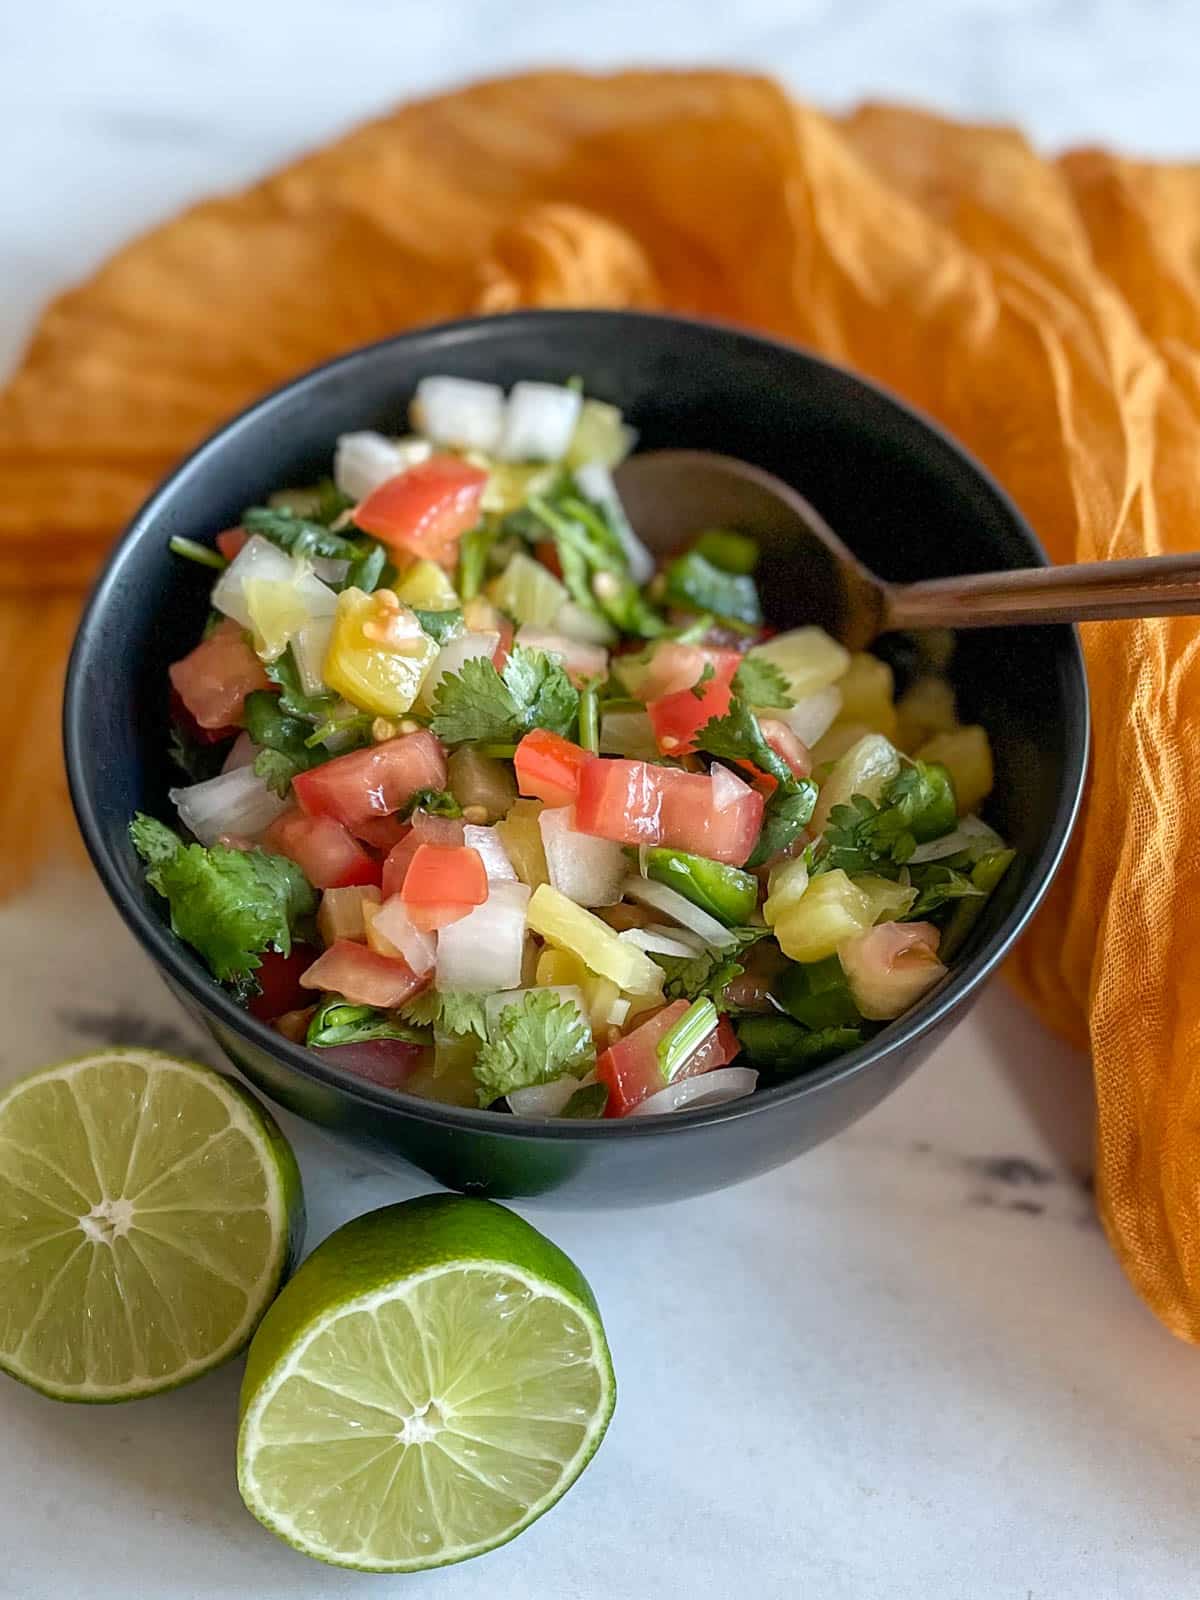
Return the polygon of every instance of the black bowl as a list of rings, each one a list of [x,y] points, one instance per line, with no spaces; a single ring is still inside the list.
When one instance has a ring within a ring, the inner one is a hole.
[[[250,1017],[212,981],[199,959],[168,931],[162,901],[148,889],[126,830],[135,809],[169,817],[166,791],[175,778],[167,755],[166,670],[198,638],[212,575],[168,553],[173,534],[206,540],[278,486],[314,479],[327,471],[335,435],[359,427],[403,432],[407,401],[422,374],[445,372],[508,384],[531,375],[559,382],[580,373],[590,393],[621,405],[645,445],[711,448],[760,464],[802,490],[864,561],[888,579],[902,580],[1044,563],[1044,553],[1016,509],[986,474],[941,432],[879,389],[806,353],[723,326],[631,312],[526,312],[423,330],[362,349],[307,374],[242,414],[197,450],[141,510],[102,573],[81,624],[70,664],[65,699],[65,746],[72,796],[85,841],[108,893],[173,990],[253,1084],[291,1110],[390,1157],[413,1163],[449,1186],[509,1197],[555,1191],[567,1203],[625,1205],[672,1199],[721,1187],[773,1167],[845,1128],[901,1083],[958,1017],[1028,921],[1062,856],[1080,800],[1088,738],[1087,692],[1077,638],[1067,627],[965,633],[952,667],[963,715],[991,731],[998,771],[990,817],[1019,853],[947,981],[935,994],[863,1047],[818,1070],[728,1106],[651,1120],[541,1124],[491,1112],[446,1107],[364,1082]],[[786,549],[766,551],[764,593],[776,623],[803,619],[804,599],[788,576]]]

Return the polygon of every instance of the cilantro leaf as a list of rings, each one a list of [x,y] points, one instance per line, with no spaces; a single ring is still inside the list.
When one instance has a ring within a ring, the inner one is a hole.
[[[956,827],[957,811],[952,783],[946,770],[935,763],[911,762],[886,786],[878,806],[866,795],[854,794],[848,803],[832,807],[813,871],[824,872],[841,868],[849,874],[868,872],[895,878],[920,843],[946,835]]]
[[[414,608],[413,612],[422,630],[440,645],[463,631],[464,621],[462,610],[457,609],[431,610]]]
[[[692,1000],[711,998],[719,1010],[731,1009],[724,992],[728,985],[745,970],[736,957],[739,953],[768,935],[767,928],[743,927],[728,930],[738,942],[736,952],[708,950],[693,957],[681,957],[652,953],[651,957],[666,974],[664,993],[669,1000],[682,999]]]
[[[279,686],[278,704],[281,711],[315,725],[328,718],[336,702],[333,694],[309,695],[304,690],[290,645],[274,662],[266,664],[264,669],[268,678]]]
[[[715,678],[715,670],[710,660],[706,661],[700,676],[692,687],[690,691],[695,698],[702,701],[705,696],[705,686]]]
[[[856,1027],[833,1027],[811,1030],[788,1018],[763,1015],[747,1015],[738,1020],[735,1027],[741,1047],[755,1067],[782,1073],[810,1069],[855,1047],[862,1042],[863,1031]]]
[[[762,623],[762,608],[753,576],[723,570],[694,548],[667,565],[665,569],[665,595],[670,602],[688,609],[712,613],[721,618],[757,627]]]
[[[294,556],[316,556],[353,561],[360,559],[363,553],[361,542],[333,532],[322,523],[299,515],[293,510],[280,507],[250,507],[243,513],[241,524],[249,535],[258,534]]]
[[[931,862],[908,868],[909,881],[918,891],[918,896],[903,920],[921,920],[950,902],[967,898],[985,899],[985,891],[977,886],[967,874],[943,862]]]
[[[245,698],[244,725],[254,743],[261,747],[254,763],[254,771],[278,796],[285,796],[294,775],[328,759],[330,753],[322,747],[310,748],[306,742],[313,729],[310,723],[283,710],[280,697],[268,691],[254,691]]]
[[[762,827],[755,848],[745,865],[750,868],[761,866],[789,847],[812,818],[818,795],[817,786],[809,780],[794,780],[789,784],[779,784],[768,800],[764,810]]]
[[[566,587],[577,604],[601,615],[624,634],[648,638],[659,637],[667,631],[667,625],[630,574],[627,554],[609,507],[584,495],[570,476],[565,476],[547,493],[531,497],[527,505],[504,520],[503,531],[535,544],[548,536],[553,540]]]
[[[455,796],[450,791],[425,788],[416,791],[411,795],[399,812],[400,820],[407,820],[415,810],[422,810],[428,814],[455,819],[462,816],[462,808]]]
[[[451,991],[441,992],[429,987],[412,997],[398,1008],[398,1013],[405,1022],[418,1027],[433,1026],[444,1034],[473,1035],[481,1039],[487,1036],[485,1003],[488,997],[483,993]]]
[[[765,658],[748,655],[742,658],[733,680],[734,692],[749,705],[785,709],[795,704],[794,697],[790,694],[788,680],[777,666]]]
[[[397,1040],[418,1045],[429,1045],[432,1041],[428,1031],[406,1024],[390,1012],[367,1005],[353,1004],[338,995],[328,995],[310,1019],[306,1040],[309,1047],[326,1048],[381,1039]]]
[[[215,846],[187,845],[167,826],[139,812],[130,826],[131,841],[146,863],[148,884],[169,901],[172,930],[201,954],[216,977],[222,980],[245,978],[261,965],[260,954],[269,948],[289,955],[297,923],[316,912],[316,894],[298,867],[284,857],[268,855],[259,850],[241,851]]]
[[[531,990],[500,1013],[480,1048],[474,1068],[481,1108],[516,1089],[550,1082],[565,1075],[582,1076],[595,1064],[595,1051],[589,1024],[575,1003],[561,998],[549,990]]]
[[[560,665],[543,652],[517,647],[512,648],[501,673],[487,658],[474,658],[465,662],[459,672],[445,675],[435,692],[432,731],[450,745],[468,742],[515,743],[532,728],[542,728],[567,736],[575,725],[579,707],[579,695]]]

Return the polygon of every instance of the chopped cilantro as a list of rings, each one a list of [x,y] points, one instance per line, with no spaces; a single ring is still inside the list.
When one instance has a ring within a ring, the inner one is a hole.
[[[694,548],[667,565],[664,573],[666,599],[673,604],[687,609],[712,613],[721,618],[757,627],[762,623],[762,609],[753,576],[724,570]]]
[[[741,660],[733,680],[734,692],[749,705],[773,708],[787,708],[796,703],[790,693],[787,678],[774,663],[762,657],[747,655]]]
[[[278,704],[283,713],[317,724],[328,718],[336,702],[333,694],[309,695],[304,690],[290,645],[275,661],[266,665],[264,669],[269,679],[279,686]]]
[[[696,682],[691,688],[692,695],[698,700],[704,700],[706,685],[715,679],[715,669],[710,661],[706,661],[699,677]]]
[[[731,1009],[724,992],[729,984],[743,973],[744,969],[734,954],[727,951],[708,950],[693,957],[681,957],[652,953],[651,957],[666,975],[664,994],[668,1000],[684,999],[693,1000],[708,998],[713,1000],[719,1010]],[[767,935],[767,928],[743,927],[730,930],[738,942],[739,950],[748,947]]]
[[[201,954],[219,980],[245,979],[261,965],[260,954],[270,948],[289,955],[296,925],[316,911],[316,894],[297,865],[287,859],[257,850],[241,851],[215,846],[187,845],[163,823],[139,813],[130,826],[131,840],[147,866],[147,882],[169,902],[172,930]]]
[[[582,1086],[573,1093],[562,1109],[557,1114],[559,1118],[576,1119],[586,1119],[602,1117],[606,1108],[609,1091],[607,1085],[599,1082]]]
[[[360,542],[333,532],[322,523],[299,515],[287,508],[251,507],[243,513],[241,524],[248,534],[262,536],[294,556],[315,556],[352,561],[359,560],[364,553]]]
[[[595,1051],[589,1024],[577,1005],[548,990],[531,990],[500,1013],[480,1049],[474,1068],[480,1106],[484,1107],[516,1089],[551,1082],[565,1075],[582,1076],[595,1064]]]
[[[746,865],[752,868],[763,864],[788,847],[810,820],[817,801],[817,786],[808,779],[796,779],[786,761],[767,743],[756,715],[740,697],[735,695],[725,716],[711,719],[696,735],[696,747],[720,759],[734,762],[749,762],[775,779],[777,785],[766,806],[759,840]]]
[[[414,609],[414,614],[422,630],[440,645],[459,634],[463,630],[464,620],[462,611],[457,609],[436,610]]]
[[[757,1068],[783,1073],[810,1069],[855,1047],[863,1041],[863,1031],[856,1027],[829,1027],[811,1030],[788,1018],[763,1015],[748,1015],[739,1019],[735,1025],[740,1045],[752,1064]]]
[[[814,864],[815,873],[841,869],[850,874],[867,872],[895,878],[919,843],[942,837],[954,829],[957,819],[953,787],[946,769],[935,763],[913,762],[905,766],[884,790],[878,806],[866,795],[854,794],[847,804],[833,806]]]
[[[281,697],[268,691],[253,691],[245,699],[244,722],[246,730],[255,744],[261,747],[254,763],[254,771],[278,795],[285,796],[294,776],[329,757],[329,752],[322,747],[310,748],[307,741],[312,731],[310,722],[284,712],[280,703]]]
[[[455,796],[450,791],[425,788],[414,792],[405,803],[399,813],[401,820],[407,820],[417,809],[432,815],[455,819],[462,816],[462,808]]]
[[[543,652],[516,647],[510,651],[502,671],[498,671],[490,660],[476,657],[465,662],[459,672],[445,675],[436,690],[431,728],[438,737],[451,744],[467,742],[515,743],[532,728],[542,728],[567,736],[574,728],[579,710],[579,695],[560,665]]]
[[[482,993],[448,991],[441,993],[429,987],[413,996],[398,1009],[404,1021],[416,1026],[436,1026],[442,1033],[463,1035],[473,1034],[482,1039],[486,1034],[485,1003],[487,996]]]

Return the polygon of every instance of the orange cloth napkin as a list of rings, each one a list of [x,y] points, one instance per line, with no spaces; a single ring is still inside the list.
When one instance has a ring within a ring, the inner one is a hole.
[[[419,322],[524,305],[659,306],[730,318],[803,343],[881,380],[940,419],[999,476],[1058,560],[1134,555],[1194,546],[1200,521],[1200,168],[1136,163],[1091,150],[1045,161],[1014,130],[960,125],[914,111],[872,105],[837,119],[798,104],[765,79],[711,72],[523,75],[406,106],[238,195],[204,204],[132,244],[44,314],[22,366],[0,397],[0,651],[9,690],[7,781],[0,790],[0,867],[8,885],[69,838],[57,749],[58,682],[81,591],[114,534],[150,487],[199,437],[262,391],[325,357]],[[1094,778],[1072,861],[1015,961],[1019,984],[1052,1027],[1093,1049],[1099,1105],[1098,1204],[1112,1242],[1135,1286],[1175,1333],[1200,1336],[1200,631],[1182,618],[1084,630],[1095,715]]]

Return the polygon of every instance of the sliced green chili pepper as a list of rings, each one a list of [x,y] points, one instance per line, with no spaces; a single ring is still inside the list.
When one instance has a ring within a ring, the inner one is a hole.
[[[671,888],[727,926],[744,925],[751,919],[757,905],[759,882],[751,873],[694,854],[665,847],[651,847],[645,853],[645,876]]]

